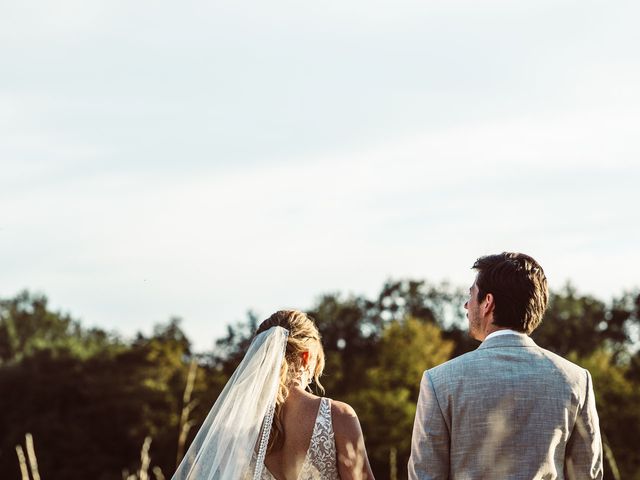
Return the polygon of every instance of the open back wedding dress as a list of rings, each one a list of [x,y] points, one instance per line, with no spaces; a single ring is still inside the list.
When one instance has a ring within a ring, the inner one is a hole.
[[[298,480],[339,480],[339,476],[337,468],[337,459],[336,450],[331,413],[331,401],[327,398],[321,398],[320,404],[309,446],[302,468],[298,476]],[[262,471],[262,475],[259,480],[276,480],[266,467]]]
[[[219,396],[171,480],[274,480],[273,475],[265,468],[264,461],[275,408],[277,387],[289,331],[281,327],[273,327],[255,336],[245,356]],[[331,414],[331,401],[322,397],[319,407],[310,443],[301,471],[298,476],[298,480],[338,480],[335,442]]]

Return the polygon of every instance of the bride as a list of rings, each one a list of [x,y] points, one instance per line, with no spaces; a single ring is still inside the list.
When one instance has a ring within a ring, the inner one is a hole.
[[[306,388],[313,381],[322,390],[319,380],[324,367],[324,356],[319,333],[312,319],[302,312],[284,309],[275,313],[261,324],[244,358],[221,393],[171,480],[322,480],[373,479],[358,418],[350,405],[311,394]]]

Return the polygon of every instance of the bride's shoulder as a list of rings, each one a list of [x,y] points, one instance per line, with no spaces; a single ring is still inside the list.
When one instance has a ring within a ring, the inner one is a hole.
[[[357,415],[354,409],[347,403],[335,400],[331,400],[331,412],[334,422],[337,418],[339,420],[357,418]]]
[[[341,478],[369,478],[373,479],[367,458],[362,431],[356,412],[349,404],[338,401],[331,401],[332,419],[336,450]],[[361,477],[362,473],[366,473],[365,477]]]
[[[351,443],[352,442],[362,435],[361,429],[357,415],[354,409],[349,404],[331,399],[331,413],[334,435],[335,433],[337,439],[343,438]]]

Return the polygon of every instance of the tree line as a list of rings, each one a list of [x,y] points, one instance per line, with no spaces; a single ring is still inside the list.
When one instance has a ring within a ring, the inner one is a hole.
[[[32,435],[39,473],[43,480],[170,478],[175,466],[244,353],[261,318],[250,312],[244,321],[229,326],[210,352],[194,353],[177,317],[155,327],[151,335],[138,334],[132,341],[97,328],[86,328],[69,315],[50,309],[46,296],[25,291],[12,298],[0,299],[0,470],[4,479],[23,479],[25,466],[17,453],[27,433]],[[350,403],[359,415],[376,478],[405,478],[420,378],[424,370],[477,347],[478,343],[468,337],[464,312],[465,292],[446,283],[434,284],[421,280],[389,280],[373,298],[333,293],[321,295],[307,312],[316,319],[326,353],[326,369],[322,380],[327,396]],[[578,293],[570,284],[552,294],[545,318],[533,337],[537,343],[591,370],[605,444],[607,478],[640,479],[640,406],[640,353],[638,349],[640,325],[640,291],[624,292],[609,302]]]

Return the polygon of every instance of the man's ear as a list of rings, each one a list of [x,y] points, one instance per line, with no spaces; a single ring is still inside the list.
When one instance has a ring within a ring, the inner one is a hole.
[[[487,293],[483,302],[482,308],[484,313],[488,315],[488,314],[492,313],[495,309],[495,299],[491,293]]]
[[[306,367],[308,365],[309,361],[310,352],[308,351],[304,351],[299,355],[301,355],[302,363],[303,366]]]

